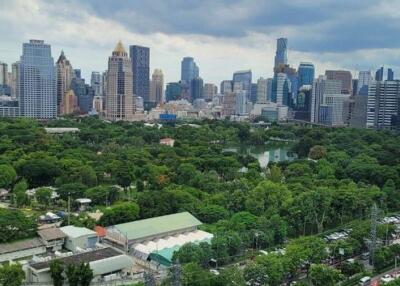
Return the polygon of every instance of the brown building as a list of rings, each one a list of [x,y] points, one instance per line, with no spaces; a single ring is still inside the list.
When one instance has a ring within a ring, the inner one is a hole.
[[[350,71],[342,70],[326,70],[325,74],[328,80],[337,80],[341,81],[342,85],[341,92],[343,94],[352,94],[352,75]]]

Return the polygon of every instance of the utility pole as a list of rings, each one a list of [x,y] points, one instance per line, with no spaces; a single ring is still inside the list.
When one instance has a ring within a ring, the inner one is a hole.
[[[70,225],[70,211],[71,213],[70,204],[70,193],[68,193],[68,225]]]
[[[377,237],[376,236],[376,232],[378,220],[378,208],[376,204],[377,203],[374,203],[371,210],[371,223],[370,238],[370,242],[369,253],[370,251],[369,258],[370,258],[369,261],[370,265],[373,265],[374,263],[375,254]]]

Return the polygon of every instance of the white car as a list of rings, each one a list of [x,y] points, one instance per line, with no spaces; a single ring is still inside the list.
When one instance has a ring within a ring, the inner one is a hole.
[[[388,283],[394,280],[396,280],[388,274],[387,274],[383,276],[383,278],[382,276],[380,280],[383,284]]]

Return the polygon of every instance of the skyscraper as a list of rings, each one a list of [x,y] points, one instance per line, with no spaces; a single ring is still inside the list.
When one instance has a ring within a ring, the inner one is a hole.
[[[368,94],[368,88],[373,79],[371,71],[367,70],[369,71],[361,71],[359,72],[357,88],[357,95],[363,95],[367,96]]]
[[[314,78],[315,74],[315,69],[313,64],[311,63],[305,62],[301,62],[298,69],[298,87],[300,88],[304,85],[312,85],[313,83]]]
[[[257,103],[266,103],[267,101],[267,86],[268,80],[261,77],[257,81]]]
[[[342,82],[339,80],[328,80],[326,76],[321,76],[314,80],[312,91],[311,104],[311,117],[310,121],[317,123],[325,116],[321,116],[324,110],[320,108],[324,103],[324,97],[331,95],[336,95],[341,94],[342,86]]]
[[[133,95],[133,91],[132,87],[133,83],[132,62],[123,46],[121,42],[118,42],[108,61],[107,81],[106,104],[106,118],[111,121],[128,120],[132,119],[134,108]]]
[[[79,111],[78,101],[76,96],[75,95],[73,90],[71,89],[67,91],[64,93],[60,106],[60,114],[63,115],[71,114]]]
[[[384,68],[383,66],[377,70],[375,74],[375,80],[378,81],[383,81]]]
[[[394,73],[392,69],[390,68],[388,68],[388,72],[387,79],[389,81],[393,81],[394,79]]]
[[[15,98],[19,98],[19,94],[20,86],[19,82],[20,76],[20,62],[16,62],[12,64],[12,69],[10,81],[11,93],[11,97]]]
[[[291,102],[291,83],[286,73],[276,73],[273,79],[272,86],[272,94],[271,101],[276,103],[280,105],[290,106]]]
[[[101,74],[99,72],[95,71],[94,70],[91,74],[91,79],[90,84],[93,90],[94,90],[95,96],[101,96],[102,94],[102,81],[101,83],[102,78]]]
[[[205,83],[203,89],[203,96],[205,100],[210,101],[211,101],[216,94],[217,94],[218,90],[217,86],[215,84],[209,83]]]
[[[5,63],[0,62],[0,85],[7,85],[9,84],[8,77],[8,65]]]
[[[248,103],[246,92],[243,90],[235,92],[236,97],[235,104],[235,114],[238,115],[246,115],[247,113],[247,101]]]
[[[233,84],[232,80],[223,80],[220,85],[220,90],[221,94],[228,93],[232,92],[233,90]]]
[[[164,96],[164,77],[163,73],[161,69],[155,69],[152,75],[152,78],[150,88],[150,102],[155,104],[156,105],[161,103],[165,101]]]
[[[130,47],[130,57],[132,62],[133,82],[133,94],[138,97],[142,97],[146,108],[148,101],[149,103],[150,87],[150,48],[146,47],[134,45]]]
[[[166,101],[176,100],[180,98],[181,96],[182,91],[182,87],[180,83],[178,82],[171,82],[167,84],[166,89]]]
[[[46,44],[41,40],[30,40],[30,43],[23,43],[23,53],[20,62],[20,101],[21,115],[27,117],[47,119],[56,118],[57,114],[56,76],[54,64],[54,61],[51,55],[51,49],[50,45]]]
[[[193,78],[199,77],[199,69],[196,63],[195,62],[193,57],[185,57],[182,59],[181,66],[181,81],[183,81],[189,84]]]
[[[392,119],[399,116],[400,100],[400,81],[377,81],[372,83],[369,89],[367,107],[367,127],[370,128],[382,129],[383,128],[392,128]]]
[[[196,100],[197,99],[203,98],[203,80],[201,77],[197,77],[191,80],[190,91],[190,97],[192,102]]]
[[[342,84],[341,93],[344,94],[352,94],[352,75],[350,71],[342,70],[326,70],[325,74],[328,80],[339,80]]]
[[[246,92],[247,98],[249,101],[251,94],[252,74],[252,71],[250,70],[241,70],[243,71],[238,71],[233,74],[233,86],[238,83],[242,85],[242,90],[244,90]],[[233,90],[235,91],[235,87]]]
[[[275,58],[275,67],[279,67],[280,64],[286,65],[288,61],[287,55],[287,51],[288,41],[286,38],[280,38],[278,39],[277,40],[277,46]]]
[[[63,99],[66,94],[71,88],[71,83],[72,79],[74,76],[74,72],[72,66],[65,56],[64,51],[61,51],[61,53],[58,59],[56,64],[57,80],[56,90],[57,96],[57,114],[61,114],[61,105],[63,101],[66,102]],[[67,113],[63,112],[65,113],[63,114],[69,114]]]

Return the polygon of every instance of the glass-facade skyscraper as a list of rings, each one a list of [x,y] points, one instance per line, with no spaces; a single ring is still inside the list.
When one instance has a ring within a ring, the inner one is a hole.
[[[145,108],[149,102],[150,90],[150,48],[146,47],[134,45],[129,47],[130,57],[132,62],[133,82],[133,94],[138,97],[142,97],[144,102]]]
[[[315,68],[313,64],[311,63],[305,62],[301,62],[298,69],[298,86],[299,88],[303,86],[304,85],[312,85],[313,83],[314,78],[315,74]]]
[[[288,61],[287,54],[287,50],[288,42],[287,38],[281,38],[277,39],[277,46],[275,58],[275,67],[279,67],[280,64],[282,64],[286,65]]]
[[[250,100],[252,84],[252,71],[250,70],[245,70],[241,71],[238,71],[233,74],[233,84],[235,87],[235,83],[241,83],[242,85],[242,91],[243,89],[246,93],[247,99]]]
[[[27,117],[46,119],[56,118],[57,114],[56,80],[56,75],[54,61],[51,55],[51,48],[49,44],[45,44],[43,40],[30,40],[30,43],[23,43],[23,53],[20,62],[20,101],[21,115]]]
[[[185,57],[182,59],[181,66],[181,81],[183,81],[187,84],[190,84],[193,78],[199,77],[199,68],[195,62],[193,57]]]

